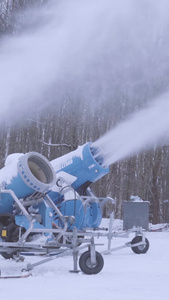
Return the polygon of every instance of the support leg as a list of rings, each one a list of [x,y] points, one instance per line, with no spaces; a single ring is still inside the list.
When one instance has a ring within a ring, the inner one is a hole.
[[[77,273],[81,271],[79,270],[78,269],[77,263],[78,261],[78,252],[80,252],[76,250],[77,242],[77,228],[74,228],[73,231],[73,238],[72,242],[73,248],[73,270],[70,270],[71,273]]]

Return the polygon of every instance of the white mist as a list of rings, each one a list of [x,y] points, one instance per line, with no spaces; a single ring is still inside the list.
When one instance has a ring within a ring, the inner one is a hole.
[[[148,106],[134,114],[116,127],[111,130],[95,142],[94,141],[93,146],[98,147],[105,158],[104,162],[107,166],[125,158],[138,153],[144,149],[148,149],[156,145],[156,146],[169,140],[169,94],[165,94],[153,102]]]
[[[168,33],[169,21],[168,16],[169,4],[167,0],[160,1],[156,0],[143,1],[127,0],[62,0],[54,1],[50,0],[43,9],[28,10],[25,16],[27,27],[22,33],[12,37],[7,37],[0,41],[0,120],[9,115],[11,122],[14,115],[16,119],[23,112],[33,112],[51,104],[54,98],[57,106],[57,98],[63,98],[68,92],[71,100],[74,96],[72,91],[76,91],[76,96],[87,101],[95,100],[95,108],[99,103],[99,98],[106,99],[114,96],[114,85],[117,85],[124,96],[126,89],[133,91],[139,83],[143,86],[148,82],[150,86],[165,77],[168,69],[167,63],[169,59],[169,40]]]

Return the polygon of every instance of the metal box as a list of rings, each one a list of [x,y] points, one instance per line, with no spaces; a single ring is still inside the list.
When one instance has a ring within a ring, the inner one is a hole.
[[[149,202],[147,201],[142,201],[134,202],[124,201],[123,204],[123,230],[126,230],[131,229],[134,227],[141,227],[146,230],[150,229],[149,228]]]

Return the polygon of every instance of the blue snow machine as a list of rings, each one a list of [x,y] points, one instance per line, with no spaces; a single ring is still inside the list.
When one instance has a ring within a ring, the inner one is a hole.
[[[18,259],[24,255],[47,255],[51,259],[72,253],[74,262],[74,272],[77,272],[77,257],[80,247],[84,248],[88,246],[88,251],[84,252],[79,259],[79,265],[81,270],[87,274],[95,274],[101,271],[103,267],[103,256],[95,250],[95,246],[92,231],[98,228],[102,219],[103,205],[107,198],[97,198],[90,188],[90,185],[109,172],[109,168],[103,166],[104,157],[94,158],[99,149],[92,147],[92,143],[87,143],[81,146],[76,150],[54,160],[50,162],[43,156],[36,152],[31,152],[24,154],[11,154],[7,159],[4,168],[0,170],[0,254],[7,259],[11,258]],[[35,266],[29,264],[28,271]],[[87,263],[90,258],[90,264]]]

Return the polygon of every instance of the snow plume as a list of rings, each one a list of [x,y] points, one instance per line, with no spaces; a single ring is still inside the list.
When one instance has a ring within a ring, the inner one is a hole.
[[[0,55],[0,119],[2,120],[4,115],[10,115],[11,119],[19,117],[22,112],[33,112],[48,105],[55,99],[56,102],[63,97],[65,93],[71,94],[76,92],[76,97],[82,97],[86,100],[97,99],[93,102],[98,105],[98,98],[106,99],[112,97],[114,92],[114,85],[118,85],[123,94],[128,86],[132,91],[138,83],[143,85],[148,82],[150,86],[165,77],[168,71],[169,52],[168,47],[169,43],[168,30],[169,21],[168,16],[169,5],[168,0],[159,1],[155,0],[144,1],[126,0],[60,0],[54,1],[50,0],[40,9],[36,7],[24,13],[24,29],[17,36],[1,38]]]
[[[105,158],[104,164],[107,166],[116,162],[131,155],[136,154],[142,150],[147,149],[155,145],[159,145],[160,143],[164,143],[169,137],[169,94],[166,94],[161,97],[157,99],[147,107],[134,114],[129,118],[110,131],[94,143],[93,142],[93,146],[98,147],[101,151],[97,153],[96,157],[102,154]]]

